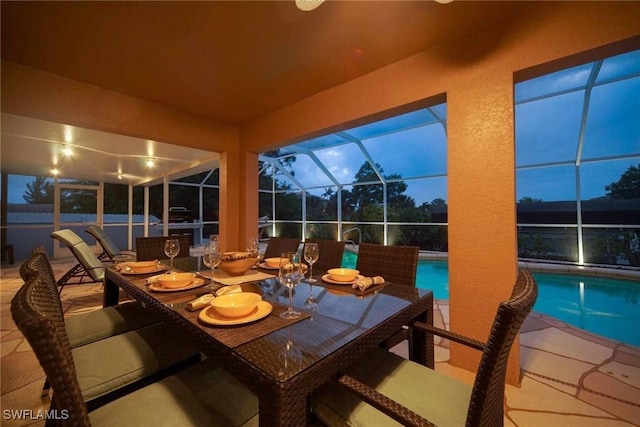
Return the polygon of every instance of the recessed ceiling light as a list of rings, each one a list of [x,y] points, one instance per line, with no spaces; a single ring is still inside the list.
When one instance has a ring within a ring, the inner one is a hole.
[[[295,0],[296,5],[300,10],[305,11],[311,11],[315,9],[321,5],[324,1],[325,0]]]
[[[55,176],[59,175],[60,171],[56,168],[52,168],[51,171],[50,171],[53,176]]]
[[[65,157],[69,157],[73,155],[73,150],[71,146],[71,145],[67,145],[69,144],[63,146],[62,152]]]
[[[146,160],[146,166],[150,168],[154,167],[155,164],[154,159],[150,158]]]

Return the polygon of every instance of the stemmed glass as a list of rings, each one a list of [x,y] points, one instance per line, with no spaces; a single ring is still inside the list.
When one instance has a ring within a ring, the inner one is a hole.
[[[254,238],[248,238],[247,241],[246,249],[249,254],[253,257],[258,255],[258,247],[259,249],[258,239]]]
[[[293,288],[300,282],[303,277],[298,255],[296,252],[285,252],[281,254],[281,260],[279,268],[279,276],[278,276],[280,283],[289,288],[289,305],[288,309],[280,314],[280,317],[286,319],[295,319],[299,318],[301,314],[293,309],[292,304],[292,294]]]
[[[306,243],[304,247],[304,258],[309,265],[309,278],[305,281],[311,283],[317,282],[317,279],[313,278],[312,268],[314,263],[318,260],[319,256],[319,251],[317,243]]]
[[[215,268],[219,265],[221,261],[221,256],[218,245],[217,241],[209,241],[205,246],[203,258],[203,263],[211,269],[211,277],[210,286],[213,287],[214,273]]]
[[[310,289],[309,296],[305,302],[304,305],[305,310],[310,313],[311,320],[313,320],[318,309],[318,301],[314,298],[313,293],[313,286],[311,283],[309,286]]]
[[[168,239],[165,241],[164,250],[166,256],[170,258],[171,272],[173,272],[173,261],[174,257],[178,255],[180,251],[179,239]]]

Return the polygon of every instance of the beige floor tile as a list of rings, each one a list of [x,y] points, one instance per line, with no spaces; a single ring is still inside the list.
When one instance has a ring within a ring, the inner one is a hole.
[[[596,365],[569,358],[563,357],[549,352],[531,348],[522,347],[520,351],[520,355],[522,362],[522,368],[528,372],[549,377],[563,381],[573,385],[578,385],[581,377],[586,372],[594,369]]]
[[[528,332],[521,334],[520,339],[521,346],[540,349],[540,350],[569,358],[594,364],[598,364],[610,358],[613,354],[613,349],[601,345],[580,339],[556,328],[549,328],[544,330]]]
[[[517,426],[528,427],[631,427],[635,425],[625,421],[606,418],[594,418],[570,414],[556,414],[541,412],[513,411],[509,415]]]
[[[524,377],[520,388],[508,386],[506,390],[508,412],[525,410],[534,412],[537,411],[542,411],[550,413],[567,413],[584,415],[607,418],[611,416],[607,413],[587,403],[579,401],[574,397],[577,393],[576,389],[570,389],[570,393],[560,391],[530,378]]]
[[[604,363],[598,370],[609,376],[616,378],[617,380],[635,388],[638,392],[638,402],[640,405],[640,370],[636,367],[625,364],[623,364],[613,361],[615,362]]]
[[[582,391],[578,396],[581,400],[589,403],[596,407],[600,408],[604,411],[637,426],[640,422],[640,406],[630,405],[611,398],[587,391]]]

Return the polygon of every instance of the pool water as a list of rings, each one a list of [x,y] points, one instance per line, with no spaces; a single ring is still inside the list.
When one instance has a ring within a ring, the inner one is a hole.
[[[554,317],[574,326],[602,336],[636,346],[640,346],[640,282],[629,280],[573,274],[560,274],[533,272],[539,288],[539,295],[533,311]],[[448,261],[426,260],[419,260],[417,276],[417,288],[432,289],[435,298],[449,300],[449,290]],[[345,252],[342,266],[354,268],[356,263],[356,254]]]

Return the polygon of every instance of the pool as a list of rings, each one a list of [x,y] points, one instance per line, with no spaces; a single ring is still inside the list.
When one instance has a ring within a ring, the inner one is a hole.
[[[533,311],[554,317],[584,330],[618,341],[640,347],[640,282],[604,277],[573,274],[559,274],[532,271],[540,291]],[[419,260],[417,276],[417,287],[433,290],[435,299],[449,299],[448,261],[432,260]],[[342,266],[353,268],[356,262],[356,254],[346,251]]]

